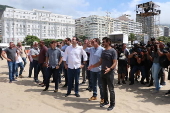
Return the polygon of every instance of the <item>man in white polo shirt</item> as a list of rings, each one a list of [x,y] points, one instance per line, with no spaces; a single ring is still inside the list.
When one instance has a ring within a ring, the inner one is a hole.
[[[79,82],[80,68],[82,68],[85,63],[86,60],[87,62],[87,55],[85,51],[84,51],[82,46],[78,46],[78,43],[79,41],[77,37],[73,37],[72,40],[72,45],[66,48],[63,58],[65,68],[68,68],[68,87],[67,94],[64,96],[66,97],[71,94],[71,90],[73,85],[73,81],[75,80],[75,95],[76,97],[80,97],[79,92]],[[81,62],[82,54],[83,56],[83,61],[84,61],[82,65]],[[66,65],[66,61],[68,57],[68,62]]]

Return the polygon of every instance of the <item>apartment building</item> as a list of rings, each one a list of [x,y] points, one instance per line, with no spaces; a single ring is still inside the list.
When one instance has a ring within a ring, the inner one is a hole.
[[[26,36],[29,35],[33,35],[38,37],[42,40],[43,39],[63,39],[67,37],[71,37],[75,35],[75,20],[70,16],[58,14],[55,14],[49,11],[40,10],[34,9],[30,11],[29,10],[25,10],[10,8],[6,8],[6,10],[4,11],[1,19],[2,23],[2,41],[5,43],[11,42],[11,41],[15,42],[15,43],[19,41],[23,41]]]
[[[76,36],[85,36],[89,38],[100,38],[100,39],[105,36],[107,36],[112,33],[115,32],[119,31],[121,32],[129,35],[129,33],[140,34],[142,33],[142,24],[138,22],[136,22],[127,18],[126,15],[122,15],[121,17],[117,18],[113,18],[105,16],[102,16],[92,15],[88,17],[82,17],[78,19],[77,18],[75,22],[76,26]]]

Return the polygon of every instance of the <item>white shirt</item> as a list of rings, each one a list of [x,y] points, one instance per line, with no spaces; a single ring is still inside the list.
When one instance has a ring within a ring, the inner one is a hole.
[[[20,55],[18,55],[16,62],[17,63],[23,62],[23,61]],[[17,54],[16,55],[17,57]]]
[[[63,61],[66,61],[68,57],[68,68],[72,69],[76,69],[80,68],[81,64],[81,59],[83,54],[83,61],[87,61],[87,55],[85,51],[84,51],[82,46],[78,46],[78,45],[75,47],[74,48],[71,44],[71,46],[68,46],[65,51],[63,58]]]
[[[30,53],[31,49],[30,49],[29,53],[28,51],[28,55],[30,58],[30,62],[34,61],[33,60],[32,56],[31,55],[31,51]]]

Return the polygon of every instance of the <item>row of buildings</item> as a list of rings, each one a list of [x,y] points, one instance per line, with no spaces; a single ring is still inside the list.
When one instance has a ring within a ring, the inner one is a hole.
[[[83,17],[76,19],[74,19],[70,16],[65,15],[55,14],[51,12],[42,10],[38,10],[34,9],[30,11],[26,10],[17,9],[11,8],[6,8],[0,20],[0,32],[1,42],[7,43],[12,41],[16,43],[16,42],[23,41],[26,36],[29,35],[33,35],[38,37],[41,39],[63,39],[67,37],[78,36],[76,37],[85,36],[89,38],[101,38],[115,32],[121,32],[126,34],[133,33],[139,36],[143,34],[143,30],[147,30],[142,27],[142,23],[129,19],[128,15],[123,15],[117,18],[112,18],[108,16],[102,16],[92,15],[88,17]],[[157,26],[159,27],[155,27],[156,32],[155,37],[161,36],[165,36],[163,35],[169,36],[169,28],[162,26]]]
[[[38,37],[41,39],[63,39],[67,37],[73,37],[71,36],[75,35],[75,21],[71,16],[56,14],[52,13],[48,11],[40,10],[33,9],[32,11],[16,9],[12,8],[6,8],[6,9],[3,13],[2,18],[1,16],[2,42],[7,43],[11,41],[17,42],[19,41],[23,41],[24,38],[28,35],[33,35]]]
[[[106,16],[102,16],[92,15],[88,17],[82,17],[78,19],[75,20],[76,24],[76,36],[84,36],[93,38],[97,37],[101,38],[110,34],[114,32],[121,32],[127,34],[131,33],[138,34],[142,34],[142,24],[138,22],[131,20],[127,17],[129,15],[123,15],[118,18],[113,18]]]

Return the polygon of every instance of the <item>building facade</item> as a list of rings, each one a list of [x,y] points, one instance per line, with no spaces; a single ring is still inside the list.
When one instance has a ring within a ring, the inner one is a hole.
[[[95,15],[92,15],[88,17],[82,17],[78,19],[75,20],[76,26],[76,35],[77,37],[81,36],[85,36],[89,38],[101,38],[105,36],[106,36],[106,18],[104,17],[99,16]]]
[[[170,31],[168,26],[158,25],[155,27],[155,31],[156,35],[155,34],[156,38],[163,36],[169,37],[170,35],[169,36]]]
[[[2,21],[0,19],[0,42],[2,42]]]
[[[164,36],[169,37],[169,31],[170,33],[169,27],[165,26],[164,27]]]
[[[16,9],[12,8],[6,8],[6,10],[4,11],[1,19],[2,23],[2,39],[4,43],[7,43],[12,41],[16,43],[16,42],[23,41],[24,39],[27,35],[31,35],[39,37],[41,40],[46,39],[63,39],[67,37],[71,37],[75,35],[75,21],[71,16],[56,14],[53,13],[48,11],[40,10],[33,9],[32,11]]]
[[[149,37],[150,38],[156,37],[155,28],[155,21],[154,16],[150,16],[144,17],[137,15],[136,16],[136,22],[138,22],[142,23],[142,33],[147,34]]]
[[[105,16],[102,16],[92,15],[88,17],[83,17],[75,20],[76,24],[75,22],[76,26],[76,36],[85,36],[89,38],[100,38],[107,36],[112,33],[115,32],[119,31],[121,32],[129,35],[131,33],[137,34],[141,34],[142,32],[142,24],[129,19],[122,19],[123,17],[122,15],[121,18],[113,18]]]

